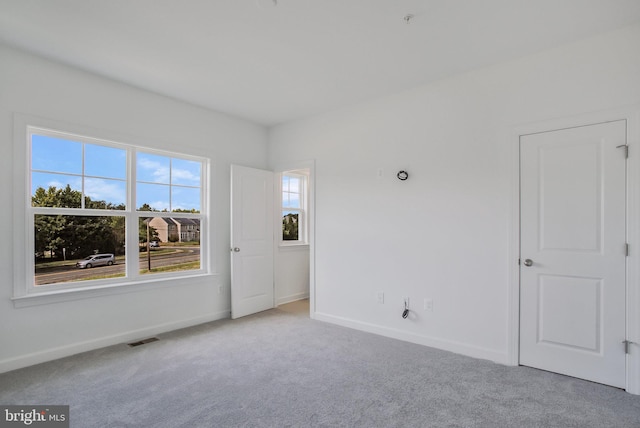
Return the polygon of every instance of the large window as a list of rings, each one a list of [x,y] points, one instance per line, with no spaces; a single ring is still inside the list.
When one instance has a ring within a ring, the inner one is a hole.
[[[203,261],[201,239],[206,236],[207,213],[205,200],[208,163],[206,159],[175,153],[159,152],[139,147],[40,128],[27,127],[29,175],[29,194],[27,208],[27,250],[31,257],[27,293],[128,283],[146,279],[150,275],[171,277],[197,274],[206,271]]]
[[[307,244],[307,191],[308,173],[305,169],[298,171],[286,171],[281,174],[282,228],[281,245],[294,245]]]

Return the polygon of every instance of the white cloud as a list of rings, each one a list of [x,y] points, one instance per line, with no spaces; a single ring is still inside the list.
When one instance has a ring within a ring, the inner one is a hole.
[[[150,202],[149,205],[154,209],[160,211],[167,210],[168,212],[169,208],[169,205],[167,201],[153,201],[155,202]]]
[[[97,201],[101,200],[117,204],[124,203],[126,202],[126,191],[124,182],[112,180],[107,180],[95,178],[87,178],[85,181],[85,195],[90,197],[92,200]]]
[[[66,182],[62,182],[58,180],[51,180],[46,182],[46,186],[42,186],[46,189],[50,187],[54,187],[57,189],[65,189],[68,183],[72,190],[81,190],[81,180],[78,176],[78,178],[70,179]]]
[[[188,170],[173,168],[172,178],[174,183],[177,183],[198,186],[200,183],[200,176],[192,173],[192,172]]]
[[[159,162],[150,157],[140,155],[137,162],[137,166],[140,171],[138,175],[140,181],[149,181],[168,184],[171,179],[171,184],[198,186],[200,185],[200,163],[174,159],[171,170],[168,166],[169,162]],[[170,158],[162,158],[168,161]],[[189,168],[192,163],[193,169]]]
[[[144,170],[153,177],[153,182],[169,183],[170,171],[168,167],[162,165],[161,163],[142,156],[139,156],[137,163],[137,167]]]
[[[50,181],[48,182],[47,183],[47,188],[50,187],[54,187],[57,189],[62,189],[67,185],[57,181]]]

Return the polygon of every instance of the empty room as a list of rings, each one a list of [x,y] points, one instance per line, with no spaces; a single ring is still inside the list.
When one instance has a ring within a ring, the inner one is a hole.
[[[0,255],[0,427],[640,427],[640,0],[0,0],[0,157],[2,241]]]

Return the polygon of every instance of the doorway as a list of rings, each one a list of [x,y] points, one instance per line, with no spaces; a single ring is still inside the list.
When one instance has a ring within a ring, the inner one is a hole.
[[[313,267],[314,217],[314,162],[298,162],[282,164],[274,169],[276,184],[275,206],[276,230],[274,244],[274,280],[276,292],[276,306],[282,305],[305,299],[309,300],[309,315],[313,317],[315,300],[313,294],[314,272]]]
[[[315,253],[314,248],[315,236],[314,222],[315,218],[314,191],[314,161],[306,161],[275,168],[275,172],[235,165],[231,167],[231,304],[232,319],[299,300],[308,299],[309,315],[313,319],[315,311]],[[286,226],[287,237],[283,238]]]

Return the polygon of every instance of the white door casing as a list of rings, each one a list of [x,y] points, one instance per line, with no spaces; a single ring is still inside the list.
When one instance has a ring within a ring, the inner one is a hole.
[[[274,195],[273,190],[273,172],[236,165],[231,165],[231,318],[236,318],[269,309],[274,308],[273,259],[273,243],[274,239],[273,218]]]
[[[626,288],[625,268],[626,258],[626,163],[623,149],[618,147],[626,144],[626,121],[622,120],[520,136],[520,143],[520,304],[520,364],[620,387],[625,387],[626,374],[624,353]],[[524,264],[527,260],[533,261],[529,267]]]

